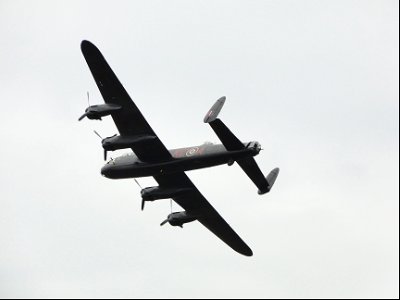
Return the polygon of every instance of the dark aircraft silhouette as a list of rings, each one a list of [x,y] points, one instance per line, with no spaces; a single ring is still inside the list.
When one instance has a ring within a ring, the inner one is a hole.
[[[226,126],[217,116],[225,102],[225,97],[219,98],[205,116],[204,122],[209,124],[222,142],[222,146],[209,143],[198,146],[180,149],[168,150],[154,132],[132,100],[114,73],[97,47],[88,41],[82,41],[81,46],[82,52],[106,104],[89,106],[80,118],[97,119],[111,115],[117,127],[120,134],[102,140],[105,160],[107,151],[130,148],[135,153],[118,157],[109,161],[101,170],[102,175],[110,179],[133,178],[152,176],[157,182],[159,186],[143,188],[141,192],[143,210],[145,202],[171,198],[186,211],[171,213],[161,225],[168,223],[173,226],[179,226],[197,220],[238,253],[248,256],[252,256],[253,252],[211,205],[199,191],[185,173],[186,171],[226,164],[231,165],[236,161],[257,187],[259,194],[264,194],[270,191],[279,173],[279,168],[273,169],[265,179],[253,157],[259,154],[262,146],[257,142],[242,143]]]

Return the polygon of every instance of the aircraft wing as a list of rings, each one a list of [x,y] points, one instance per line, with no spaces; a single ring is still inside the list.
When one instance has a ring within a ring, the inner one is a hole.
[[[118,79],[97,47],[87,41],[83,41],[81,45],[82,52],[98,87],[106,103],[119,105],[123,108],[111,114],[111,115],[119,131],[122,136],[145,135],[156,136],[156,138],[143,145],[137,145],[132,149],[139,159],[145,162],[155,162],[166,161],[172,159],[171,154],[156,135],[126,91]],[[176,174],[160,175],[154,177],[160,186],[165,187],[188,187],[192,189],[191,194],[184,197],[176,197],[172,200],[176,202],[189,213],[198,216],[198,221],[216,235],[233,249],[242,254],[248,256],[252,256],[252,251],[219,214],[197,189],[192,182],[184,172],[174,173]]]
[[[123,108],[111,114],[111,115],[119,131],[121,136],[126,136],[145,135],[156,136],[154,132],[130,97],[125,89],[97,47],[88,41],[81,42],[81,50],[97,85],[106,103],[119,105]],[[170,153],[157,136],[144,144],[137,145],[132,149],[139,159],[145,162],[157,162],[170,160],[172,157]]]
[[[184,172],[167,175],[159,175],[154,177],[160,186],[165,187],[177,187],[175,186],[192,188],[191,194],[173,198],[173,200],[179,204],[185,211],[198,217],[197,220],[208,229],[234,250],[246,256],[252,256],[253,252],[223,218],[219,214],[214,208],[199,191]]]

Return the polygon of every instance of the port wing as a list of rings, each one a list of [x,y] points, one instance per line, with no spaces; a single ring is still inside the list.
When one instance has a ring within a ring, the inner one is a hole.
[[[154,177],[160,186],[165,187],[174,187],[178,186],[192,189],[191,194],[179,197],[175,197],[172,199],[190,214],[196,216],[198,221],[234,250],[243,255],[248,256],[252,256],[253,252],[239,236],[219,214],[200,192],[184,172],[167,175],[160,175]]]

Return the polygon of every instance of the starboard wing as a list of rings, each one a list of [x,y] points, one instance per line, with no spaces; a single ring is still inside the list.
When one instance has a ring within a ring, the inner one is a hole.
[[[117,104],[123,108],[111,114],[121,136],[139,136],[143,135],[156,136],[153,130],[134,103],[121,83],[97,47],[88,41],[81,42],[81,50],[97,85],[106,104]],[[169,160],[172,156],[158,137],[144,143],[135,145],[132,149],[139,159],[145,162],[157,162]]]

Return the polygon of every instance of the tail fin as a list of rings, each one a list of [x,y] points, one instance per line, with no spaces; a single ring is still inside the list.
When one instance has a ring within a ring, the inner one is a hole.
[[[230,130],[221,120],[217,118],[219,113],[224,105],[226,98],[222,96],[212,107],[206,115],[204,119],[204,122],[209,124],[223,144],[228,151],[242,150],[246,147]],[[277,168],[271,171],[267,177],[265,177],[256,162],[253,157],[249,157],[237,161],[238,164],[257,187],[259,195],[263,194],[268,193],[271,189],[279,173],[279,169]]]
[[[216,102],[207,113],[205,117],[204,118],[204,123],[209,123],[214,121],[217,117],[223,106],[225,102],[226,98],[224,95],[223,97],[219,98]]]

